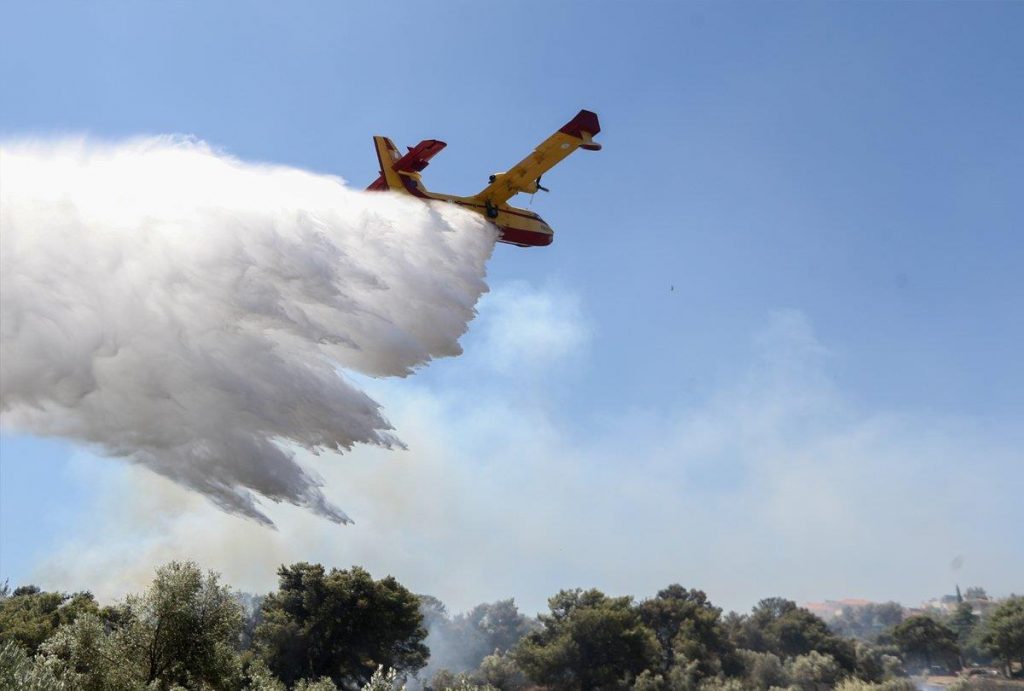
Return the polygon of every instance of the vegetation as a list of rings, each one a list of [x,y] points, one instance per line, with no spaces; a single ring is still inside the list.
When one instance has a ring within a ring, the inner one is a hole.
[[[1006,673],[1011,673],[1013,662],[1018,662],[1024,671],[1024,597],[1012,596],[1000,604],[991,615],[982,638],[984,644],[1003,662]]]
[[[658,643],[652,630],[645,626],[631,597],[611,598],[597,590],[576,590],[560,592],[549,600],[550,614],[539,617],[543,628],[526,636],[516,648],[515,659],[529,678],[550,688],[568,691],[618,687],[656,664],[658,659]]]
[[[906,658],[919,669],[929,671],[936,667],[940,667],[946,670],[956,669],[957,665],[956,659],[959,651],[955,632],[945,625],[926,615],[918,615],[907,618],[893,629],[892,637]]]
[[[278,590],[262,597],[233,593],[218,577],[192,563],[173,562],[157,570],[149,588],[102,609],[88,592],[69,595],[27,586],[12,590],[0,586],[0,688],[33,691],[174,691],[185,689],[240,691],[404,691],[406,686],[427,691],[587,691],[598,690],[649,691],[909,691],[915,687],[903,671],[967,668],[956,690],[1008,688],[980,664],[998,660],[1005,678],[1024,668],[1024,598],[1012,596],[996,604],[985,597],[980,616],[966,600],[944,616],[904,615],[891,603],[842,612],[832,626],[788,599],[765,598],[747,614],[723,614],[701,591],[672,584],[647,600],[609,596],[598,590],[562,590],[549,600],[549,611],[535,619],[521,614],[511,599],[482,605],[452,618],[437,598],[413,594],[391,577],[375,580],[363,569],[340,570],[304,563],[280,567]]]
[[[279,589],[262,602],[262,621],[255,630],[255,647],[272,671],[287,684],[294,684],[304,678],[328,678],[336,685],[366,684],[380,665],[400,673],[415,672],[426,664],[429,652],[423,641],[428,633],[423,627],[418,598],[391,577],[375,581],[363,568],[325,571],[323,566],[300,563],[278,569]]]

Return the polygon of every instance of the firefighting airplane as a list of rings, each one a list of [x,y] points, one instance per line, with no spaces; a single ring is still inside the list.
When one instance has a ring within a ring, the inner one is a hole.
[[[446,142],[425,139],[402,156],[390,139],[379,135],[374,137],[381,175],[366,189],[370,190],[403,192],[425,200],[436,200],[457,204],[483,215],[499,228],[501,241],[522,247],[550,245],[554,231],[535,213],[505,203],[519,192],[532,194],[540,190],[549,191],[540,185],[541,176],[578,148],[593,151],[601,150],[601,144],[593,141],[593,136],[600,132],[598,117],[592,111],[581,110],[572,120],[538,146],[532,153],[508,171],[491,175],[488,186],[474,196],[465,197],[429,192],[423,186],[420,173],[426,168],[431,158],[445,147]]]

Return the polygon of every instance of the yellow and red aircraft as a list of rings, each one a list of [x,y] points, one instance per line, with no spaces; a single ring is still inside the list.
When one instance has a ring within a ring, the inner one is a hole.
[[[475,196],[465,197],[430,192],[422,185],[421,174],[432,158],[446,146],[445,142],[425,139],[402,156],[389,138],[374,136],[381,173],[367,190],[404,192],[419,198],[454,203],[481,214],[499,228],[501,241],[522,247],[550,245],[554,232],[536,213],[509,205],[507,201],[519,192],[531,194],[546,189],[540,185],[541,176],[578,148],[595,151],[602,147],[592,139],[600,130],[598,116],[591,111],[581,110],[573,119],[542,143],[528,156],[508,171],[491,175],[490,184]]]

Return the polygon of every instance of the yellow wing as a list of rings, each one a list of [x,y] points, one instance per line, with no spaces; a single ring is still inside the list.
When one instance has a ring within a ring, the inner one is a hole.
[[[593,141],[592,137],[601,131],[597,115],[591,111],[581,110],[572,120],[538,146],[532,153],[508,171],[491,176],[490,184],[473,198],[477,200],[495,206],[502,204],[519,192],[533,193],[537,191],[540,177],[578,148],[582,147],[587,150],[599,150],[601,145]]]

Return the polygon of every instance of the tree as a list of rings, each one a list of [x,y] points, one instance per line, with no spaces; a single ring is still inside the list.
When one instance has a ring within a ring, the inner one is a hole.
[[[996,607],[991,613],[986,622],[982,640],[989,649],[1004,662],[1007,676],[1011,674],[1012,661],[1018,660],[1024,669],[1024,597],[1018,596],[1010,596]]]
[[[83,614],[98,612],[98,607],[91,593],[83,592],[71,595],[57,592],[45,592],[34,586],[21,586],[0,600],[0,643],[7,641],[14,641],[22,645],[29,654],[34,654],[41,643],[63,624],[70,623]]]
[[[653,632],[643,623],[631,597],[610,598],[596,589],[585,591],[576,589],[560,592],[549,600],[550,614],[540,616],[541,628],[523,638],[514,652],[515,660],[532,681],[556,689],[568,690],[609,688],[637,675],[658,661],[658,644]]]
[[[956,639],[956,634],[948,627],[925,615],[917,615],[908,618],[894,628],[892,634],[894,640],[904,654],[910,659],[924,664],[925,668],[930,669],[936,662],[954,668],[959,651]]]
[[[832,689],[843,675],[843,671],[832,656],[827,654],[822,654],[812,650],[807,654],[794,657],[786,663],[786,671],[792,685],[802,691],[815,691]]]
[[[219,575],[211,571],[204,574],[194,562],[171,562],[157,570],[153,583],[142,596],[128,596],[122,608],[121,626],[117,632],[131,656],[142,661],[146,684],[159,681],[161,685],[179,685],[191,688],[205,684],[216,687],[221,686],[239,673],[236,648],[242,629],[242,610],[228,587],[220,584]]]
[[[475,672],[471,675],[471,679],[479,684],[507,691],[520,691],[530,686],[527,678],[510,653],[502,653],[496,652],[483,659]]]
[[[773,687],[788,687],[788,676],[779,657],[772,653],[747,650],[739,650],[738,655],[742,661],[744,670],[744,678],[750,688],[761,689],[767,689]]]
[[[973,632],[978,623],[979,617],[974,613],[970,604],[964,602],[959,605],[949,619],[947,625],[954,631],[961,646],[966,642]]]
[[[888,679],[905,676],[902,667],[902,662],[898,656],[900,650],[895,646],[879,646],[859,641],[855,644],[856,662],[855,674],[857,678],[867,682],[881,682]]]
[[[423,643],[427,633],[422,624],[419,599],[390,576],[376,581],[362,568],[325,571],[323,566],[304,563],[279,568],[279,590],[267,596],[262,605],[263,620],[256,629],[256,648],[265,658],[271,670],[290,686],[300,679],[328,677],[339,686],[367,683],[379,665],[394,669],[401,673],[415,671],[425,666],[429,651]]]
[[[661,650],[660,672],[667,674],[675,664],[678,656],[683,662],[697,662],[696,673],[699,678],[714,676],[724,670],[729,673],[737,672],[739,667],[734,648],[721,622],[721,610],[711,604],[704,592],[696,589],[688,590],[677,584],[673,584],[639,605],[640,618],[653,631]]]
[[[853,672],[856,666],[856,656],[853,643],[835,635],[824,621],[807,610],[799,607],[792,601],[781,598],[769,598],[759,602],[738,628],[733,624],[738,647],[761,652],[772,652],[784,659],[808,654],[813,651],[825,655],[830,655],[844,671]]]
[[[45,665],[28,655],[24,647],[12,640],[0,643],[0,689],[16,689],[20,691],[71,691],[74,687],[69,683],[61,678]]]
[[[141,659],[131,659],[126,638],[108,633],[103,622],[95,614],[85,614],[71,623],[62,626],[40,646],[38,657],[54,674],[67,681],[72,687],[81,691],[131,691],[145,687],[145,667]]]
[[[201,688],[224,688],[233,685],[240,675],[236,648],[241,628],[241,614],[233,596],[214,573],[203,574],[195,564],[172,562],[158,570],[152,585],[142,596],[128,596],[122,604],[98,613],[90,596],[84,600],[83,612],[63,623],[38,648],[37,662],[70,688],[86,691],[133,691],[144,688],[165,689],[174,687]],[[18,597],[43,595],[37,590]]]
[[[479,604],[468,613],[458,615],[453,621],[457,629],[464,629],[468,634],[464,637],[473,641],[482,654],[473,666],[475,667],[484,656],[494,652],[506,652],[516,645],[534,626],[534,622],[519,612],[513,599],[507,599],[488,604]]]

